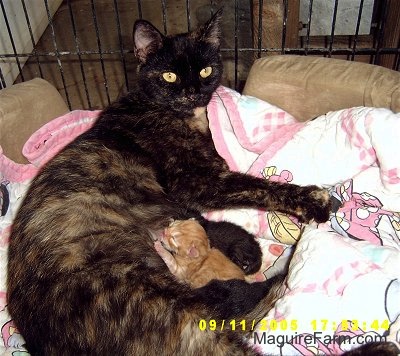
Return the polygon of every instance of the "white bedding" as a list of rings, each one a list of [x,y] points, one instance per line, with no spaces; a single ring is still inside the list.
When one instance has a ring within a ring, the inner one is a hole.
[[[295,218],[278,213],[245,209],[237,211],[220,211],[207,214],[209,218],[230,220],[240,224],[258,237],[264,255],[262,271],[251,277],[252,281],[262,280],[280,271],[290,262],[285,292],[249,341],[262,352],[285,355],[294,354],[336,354],[383,334],[389,339],[400,342],[400,213],[400,154],[400,115],[384,109],[355,108],[329,113],[305,124],[296,122],[293,117],[278,108],[252,97],[244,96],[224,87],[219,87],[208,107],[210,126],[217,149],[233,169],[272,180],[302,184],[318,184],[329,188],[339,207],[327,224],[302,226]],[[2,326],[3,354],[24,353],[23,340],[7,314],[5,278],[7,248],[10,225],[31,178],[36,174],[39,167],[76,136],[90,127],[98,112],[74,111],[49,123],[32,136],[25,145],[24,153],[32,164],[18,165],[11,161],[0,152],[0,181],[7,187],[10,203],[6,215],[0,217],[0,307],[0,322]]]
[[[210,125],[218,152],[228,161],[231,168],[267,179],[304,185],[315,184],[329,188],[335,200],[336,210],[326,224],[302,226],[297,220],[284,214],[244,209],[237,211],[223,211],[206,214],[211,219],[224,219],[240,224],[258,236],[264,255],[263,268],[252,280],[261,280],[278,272],[290,260],[286,289],[284,295],[256,329],[256,333],[250,341],[261,351],[270,354],[292,355],[339,354],[366,342],[381,340],[381,335],[393,341],[400,341],[400,190],[400,115],[385,109],[359,107],[329,113],[306,123],[297,123],[291,116],[280,109],[254,98],[240,95],[232,90],[220,87],[209,106]],[[295,247],[294,254],[290,261],[291,252]]]

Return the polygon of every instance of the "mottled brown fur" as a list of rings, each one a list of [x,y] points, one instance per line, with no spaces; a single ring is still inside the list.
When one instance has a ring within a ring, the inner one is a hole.
[[[186,219],[211,209],[247,207],[284,211],[298,215],[301,219],[323,221],[328,218],[330,206],[328,196],[315,186],[304,187],[275,183],[229,171],[226,162],[216,153],[210,133],[202,121],[197,125],[196,117],[209,101],[220,80],[222,71],[219,48],[219,13],[194,34],[165,37],[146,21],[137,21],[134,28],[135,48],[139,59],[138,88],[105,109],[92,128],[71,143],[47,164],[33,181],[15,220],[10,239],[8,273],[8,308],[16,324],[26,341],[29,352],[34,355],[256,355],[237,333],[226,331],[199,331],[199,319],[238,318],[265,314],[276,297],[282,278],[278,277],[262,283],[248,284],[242,280],[213,281],[203,288],[192,289],[176,281],[154,248],[152,234],[168,225],[170,219]],[[261,251],[253,237],[229,223],[216,223],[201,220],[212,245],[220,249],[249,274],[260,266]],[[167,83],[161,74],[174,71],[179,79],[174,83]],[[211,76],[202,79],[198,73],[207,66],[214,68]]]

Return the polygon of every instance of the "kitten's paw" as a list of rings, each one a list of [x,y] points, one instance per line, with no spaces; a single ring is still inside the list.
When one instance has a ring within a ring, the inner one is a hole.
[[[307,223],[313,220],[318,223],[326,222],[329,218],[330,213],[332,210],[332,203],[329,192],[325,189],[320,188],[316,186],[306,186],[304,188],[302,201],[300,202],[301,206],[296,210],[296,214],[301,221]]]

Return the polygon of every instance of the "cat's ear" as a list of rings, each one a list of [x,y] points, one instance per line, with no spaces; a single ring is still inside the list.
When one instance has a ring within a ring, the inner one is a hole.
[[[133,32],[134,48],[135,54],[141,63],[145,63],[147,58],[149,54],[155,53],[162,45],[164,36],[149,22],[144,20],[137,20],[134,25]]]
[[[221,22],[223,9],[222,8],[217,11],[209,21],[198,29],[196,33],[199,39],[206,42],[218,47],[220,46],[221,32],[220,24]]]
[[[192,258],[196,258],[199,257],[200,254],[198,248],[192,243],[188,249],[187,251],[187,255]]]

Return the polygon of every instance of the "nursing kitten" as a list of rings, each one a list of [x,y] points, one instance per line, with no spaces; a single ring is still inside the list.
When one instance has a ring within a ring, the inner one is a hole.
[[[137,88],[104,110],[92,128],[77,138],[50,161],[32,182],[15,220],[10,238],[8,272],[8,308],[32,355],[253,355],[257,352],[249,347],[238,332],[199,330],[199,320],[263,317],[279,293],[280,276],[262,283],[249,284],[242,280],[214,281],[201,288],[193,289],[177,281],[155,250],[152,234],[166,226],[171,218],[182,220],[190,218],[193,214],[213,209],[251,207],[292,213],[304,221],[314,219],[319,222],[328,220],[330,205],[327,192],[314,186],[301,187],[287,184],[273,183],[239,173],[230,172],[226,163],[215,151],[204,109],[221,80],[222,66],[219,48],[220,39],[219,12],[209,22],[194,32],[166,37],[147,21],[139,20],[134,25],[135,53],[140,62]],[[213,246],[220,249],[248,273],[254,272],[260,265],[260,248],[252,237],[235,233],[235,224],[221,223],[231,231],[225,235],[220,231],[221,224],[204,221],[203,225]]]
[[[245,272],[235,264],[217,249],[211,247],[205,230],[197,220],[193,219],[188,220],[174,220],[160,235],[159,240],[154,245],[157,252],[162,258],[171,272],[181,281],[188,283],[191,287],[196,288],[202,287],[214,279],[222,280],[237,279],[245,280]]]

